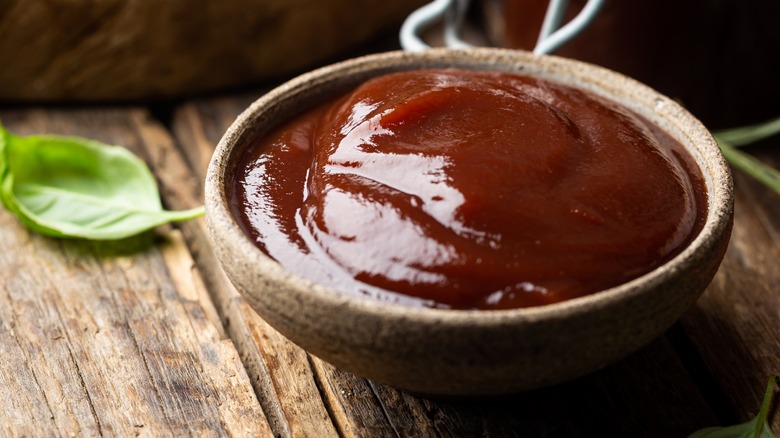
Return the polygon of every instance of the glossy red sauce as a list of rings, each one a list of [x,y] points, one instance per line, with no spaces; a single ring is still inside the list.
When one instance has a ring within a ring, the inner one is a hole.
[[[705,190],[698,169],[676,141],[631,111],[594,95],[552,82],[508,74],[454,70],[433,70],[397,73],[370,80],[342,98],[305,113],[256,141],[239,162],[232,188],[232,209],[249,236],[272,258],[299,275],[348,293],[412,305],[461,309],[492,309],[536,306],[590,294],[625,282],[652,270],[680,252],[700,231],[706,211]]]

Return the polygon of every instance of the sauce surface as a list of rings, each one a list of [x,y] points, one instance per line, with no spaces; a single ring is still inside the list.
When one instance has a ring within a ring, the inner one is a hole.
[[[548,81],[509,74],[455,70],[426,70],[396,73],[372,79],[345,96],[307,112],[255,141],[239,161],[231,193],[231,208],[244,229],[264,252],[294,273],[344,292],[409,305],[461,309],[493,309],[538,306],[597,292],[645,274],[679,253],[700,231],[706,212],[705,189],[697,167],[679,144],[661,130],[625,108],[588,93]]]

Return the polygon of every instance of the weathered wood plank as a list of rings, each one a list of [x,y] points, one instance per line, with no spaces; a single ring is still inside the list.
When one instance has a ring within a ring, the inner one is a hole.
[[[699,428],[718,423],[684,371],[679,359],[663,337],[644,349],[601,371],[561,385],[500,398],[467,400],[433,400],[408,394],[380,384],[356,378],[320,361],[315,361],[326,393],[345,436],[484,436],[488,437],[517,436],[589,437],[594,436],[684,436]]]
[[[236,350],[225,334],[203,287],[203,281],[178,231],[167,228],[118,242],[94,242],[50,239],[27,231],[4,210],[0,214],[0,241],[5,248],[0,257],[2,331],[0,373],[5,381],[20,382],[4,387],[0,423],[8,435],[178,435],[267,435],[271,433]],[[19,134],[50,133],[85,136],[141,150],[143,139],[132,122],[143,110],[117,110],[35,111],[29,110],[0,113],[6,127]]]
[[[336,435],[336,430],[322,401],[305,352],[281,336],[260,319],[233,287],[222,271],[208,239],[204,220],[199,220],[181,224],[181,228],[191,248],[211,292],[219,312],[226,321],[227,329],[239,349],[260,401],[275,433],[279,435],[310,436],[326,437]],[[177,114],[177,138],[186,155],[181,155],[160,126],[153,127],[146,122],[140,131],[149,147],[145,152],[157,169],[165,169],[158,174],[164,199],[174,208],[183,208],[202,199],[202,181],[214,145],[205,139],[205,135],[221,135],[207,120],[202,120],[190,109],[186,108]],[[199,178],[194,178],[187,161],[192,164]],[[206,126],[212,126],[207,134]]]
[[[53,242],[40,242],[40,237],[27,235],[17,221],[5,212],[0,212],[0,242],[5,248],[0,254],[0,282],[3,286],[0,308],[0,318],[2,322],[0,360],[0,413],[3,435],[33,435],[48,431],[64,430],[76,433],[95,434],[101,429],[92,410],[73,348],[66,338],[65,323],[56,305],[48,296],[59,287],[28,264],[38,256],[35,245],[50,247],[53,252],[59,250]],[[75,326],[76,331],[90,331],[84,324]]]
[[[683,436],[695,430],[718,422],[667,340],[661,338],[643,350],[602,371],[568,384],[500,399],[463,402],[432,400],[405,393],[340,371],[316,358],[310,359],[325,405],[342,436],[498,436],[512,435],[543,436],[591,436],[596,433],[638,436]],[[174,133],[195,173],[203,179],[210,154],[223,132],[235,118],[258,94],[189,103],[179,108],[174,119]],[[262,337],[253,340],[263,344],[256,347],[236,341],[240,347],[260,350],[268,348],[268,339]],[[307,369],[302,357],[295,355],[295,360],[287,364],[295,369]],[[277,354],[283,356],[294,347],[281,343],[272,348],[282,348]],[[275,373],[290,373],[287,369],[266,367],[272,378]],[[291,394],[277,392],[282,404],[291,405],[283,400]],[[278,384],[289,379],[277,378]],[[309,378],[308,372],[300,378]]]
[[[685,330],[694,342],[704,360],[717,381],[729,396],[729,400],[740,421],[746,421],[757,414],[768,375],[780,373],[780,283],[780,195],[774,193],[740,171],[734,171],[736,196],[735,221],[730,245],[721,268],[712,284],[693,309],[683,320]],[[776,167],[780,166],[780,139],[774,138],[764,143],[764,147],[748,149],[749,153],[756,153],[759,158]],[[780,412],[776,411],[770,421],[774,431],[780,431]]]

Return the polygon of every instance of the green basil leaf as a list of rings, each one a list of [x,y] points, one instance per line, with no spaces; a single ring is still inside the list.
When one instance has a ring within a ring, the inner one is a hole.
[[[758,435],[756,435],[757,418],[756,418],[748,422],[737,425],[726,427],[713,427],[700,430],[689,436],[689,438],[776,438],[769,428],[768,424],[765,423]]]
[[[58,237],[71,237],[101,240],[125,238],[169,222],[192,219],[203,214],[203,207],[182,211],[167,211],[163,209],[154,177],[145,163],[125,148],[107,145],[96,141],[75,137],[41,136],[22,137],[13,135],[0,126],[0,198],[7,209],[16,215],[21,222],[37,232]]]
[[[689,438],[776,438],[769,426],[767,420],[775,390],[778,380],[778,376],[770,376],[765,392],[761,407],[757,416],[753,419],[747,422],[736,425],[725,427],[712,427],[699,430],[690,435]]]

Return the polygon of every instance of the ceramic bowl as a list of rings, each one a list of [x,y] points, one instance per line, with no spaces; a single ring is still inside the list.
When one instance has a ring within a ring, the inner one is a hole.
[[[526,52],[491,49],[452,50],[434,49],[422,53],[392,52],[353,59],[299,76],[264,95],[239,116],[218,144],[208,171],[206,183],[206,208],[209,231],[218,256],[229,278],[261,317],[294,343],[337,367],[395,387],[419,393],[447,396],[466,396],[504,394],[554,384],[594,371],[631,353],[664,332],[694,303],[715,275],[728,243],[733,215],[733,197],[730,171],[711,135],[701,123],[672,100],[631,79],[599,67],[552,56],[539,57]],[[622,104],[663,128],[686,147],[703,173],[708,194],[708,212],[703,230],[688,247],[666,264],[632,281],[588,296],[541,307],[495,311],[412,308],[350,296],[309,281],[289,271],[260,251],[238,226],[226,203],[226,186],[243,151],[252,140],[305,109],[351,89],[366,79],[393,71],[445,67],[500,71],[547,78],[589,91]]]

